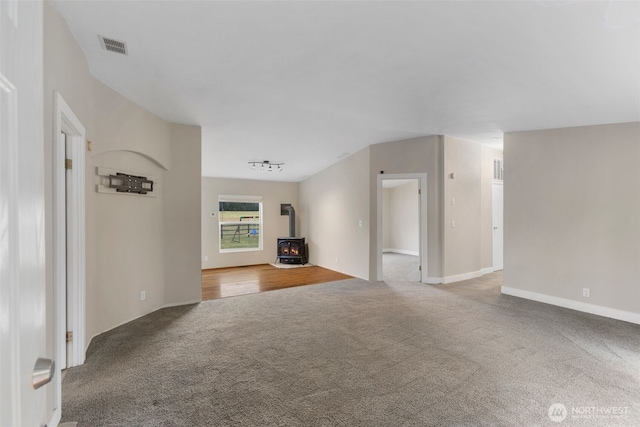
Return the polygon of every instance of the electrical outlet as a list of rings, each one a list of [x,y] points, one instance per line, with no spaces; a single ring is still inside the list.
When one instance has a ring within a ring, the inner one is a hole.
[[[340,263],[339,262],[339,258],[337,256],[336,258],[336,264]]]
[[[204,257],[204,261],[209,261],[209,258],[206,254]]]
[[[590,296],[590,289],[588,288],[583,288],[583,297],[589,298]]]
[[[451,205],[455,205],[455,198],[452,197],[451,200]]]
[[[454,228],[455,226],[455,221],[452,220],[451,223],[451,227]]]
[[[140,300],[143,301],[146,299],[146,291],[141,291],[140,296]]]
[[[363,225],[363,220],[359,220],[359,227],[362,227]]]

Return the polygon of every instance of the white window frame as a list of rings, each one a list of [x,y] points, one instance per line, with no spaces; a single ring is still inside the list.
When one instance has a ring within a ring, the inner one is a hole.
[[[263,216],[263,209],[262,196],[223,195],[219,195],[218,200],[218,245],[219,253],[251,252],[263,250],[263,237],[264,233]],[[258,235],[259,240],[257,248],[235,248],[223,249],[221,246],[222,242],[221,225],[245,225],[247,224],[258,224],[260,231]],[[259,221],[221,221],[222,215],[220,214],[219,207],[220,202],[254,203],[258,203],[259,215]]]

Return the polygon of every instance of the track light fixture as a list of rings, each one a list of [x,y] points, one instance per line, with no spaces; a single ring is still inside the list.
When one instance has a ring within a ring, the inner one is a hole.
[[[274,162],[265,160],[263,161],[249,161],[248,163],[251,167],[252,170],[267,171],[271,172],[275,170],[279,171],[283,171],[284,162]]]

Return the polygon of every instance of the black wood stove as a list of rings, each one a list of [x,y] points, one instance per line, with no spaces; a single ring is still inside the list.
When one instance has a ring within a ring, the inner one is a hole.
[[[290,237],[282,237],[277,239],[277,257],[278,261],[284,264],[306,264],[308,260],[307,247],[304,237],[295,237],[295,211],[293,207],[289,205],[283,205],[281,208],[283,212],[287,212],[289,217],[289,231]]]
[[[305,238],[286,237],[284,238],[278,238],[278,258],[281,263],[292,264],[306,264],[307,262]]]

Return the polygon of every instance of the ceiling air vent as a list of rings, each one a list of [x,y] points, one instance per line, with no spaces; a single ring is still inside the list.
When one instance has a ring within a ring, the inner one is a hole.
[[[105,50],[125,55],[128,55],[127,47],[126,43],[112,39],[99,35],[99,39],[102,46]]]

